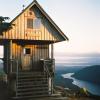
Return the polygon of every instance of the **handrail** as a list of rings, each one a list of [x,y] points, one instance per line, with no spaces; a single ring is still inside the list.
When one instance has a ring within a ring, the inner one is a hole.
[[[49,75],[51,78],[51,74],[46,64],[45,63],[44,61],[44,66],[45,70]]]
[[[52,77],[52,73],[50,72],[49,65],[52,70],[53,70],[54,63],[54,59],[41,59],[41,60],[43,63],[44,71],[46,71],[46,73],[50,76],[48,77]]]
[[[51,87],[49,91],[51,95],[52,94],[53,94],[54,89],[53,86],[53,77],[54,73],[53,75],[55,68],[55,59],[49,59],[43,60],[42,58],[42,61],[44,65],[43,64],[44,70],[45,72],[46,70],[48,81],[51,81],[51,83],[48,82],[48,84],[52,84],[49,86]],[[51,68],[51,69],[50,70],[50,68]]]
[[[13,64],[14,61],[16,65],[15,64],[16,68],[16,90],[17,90],[18,77],[19,68],[18,65],[18,60],[16,59],[10,59],[11,63],[11,67],[10,71],[13,72],[13,67],[15,66],[12,66]],[[17,96],[17,92],[16,91],[16,96]]]
[[[7,66],[9,66],[9,68],[7,67],[8,68],[7,70],[9,69],[9,72],[10,74],[14,72],[16,72],[16,87],[15,86],[16,90],[17,90],[17,83],[18,83],[19,66],[18,66],[18,60],[17,59],[7,59],[9,62],[8,61],[9,65],[7,64]],[[4,62],[4,58],[0,58],[0,60],[2,60]],[[13,68],[16,67],[14,71]],[[16,96],[17,96],[17,91],[16,91]],[[10,66],[9,65],[10,65]]]
[[[15,72],[18,73],[19,68],[18,67],[18,60],[16,59],[10,59],[10,63],[11,61],[10,66],[10,72],[14,72],[13,71],[14,66],[16,66],[16,68]],[[15,63],[14,65],[13,67],[13,63]]]
[[[16,89],[17,91],[17,87],[18,79],[18,74],[19,70],[18,63],[18,59],[17,61],[17,65],[16,76]],[[17,93],[16,91],[16,95],[17,97]]]

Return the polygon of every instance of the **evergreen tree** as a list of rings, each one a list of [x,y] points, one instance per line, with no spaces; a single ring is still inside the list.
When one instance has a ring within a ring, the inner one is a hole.
[[[7,17],[0,16],[0,34],[2,34],[2,32],[6,31],[12,28],[12,24],[8,22],[5,21],[10,19],[11,18]]]

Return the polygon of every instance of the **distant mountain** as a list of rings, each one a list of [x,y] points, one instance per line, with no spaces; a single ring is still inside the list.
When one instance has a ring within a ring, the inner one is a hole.
[[[99,84],[100,86],[100,65],[94,65],[96,66],[92,66],[84,68],[77,72],[74,72],[76,73],[72,76],[75,77],[77,79],[85,81],[87,81],[91,82],[95,84]]]
[[[57,57],[100,57],[100,53],[66,53],[66,54],[62,52],[58,53],[60,52],[56,52],[55,55]]]

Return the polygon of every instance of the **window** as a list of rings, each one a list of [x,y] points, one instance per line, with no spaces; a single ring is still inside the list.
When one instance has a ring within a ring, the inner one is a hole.
[[[33,19],[27,19],[27,28],[32,28],[33,30]]]
[[[34,19],[33,24],[33,28],[38,29],[40,28],[41,24],[41,19],[37,18],[38,19]]]
[[[27,18],[27,28],[35,29],[39,29],[41,26],[41,19],[38,18],[34,19],[29,18],[28,20]]]
[[[24,50],[24,54],[31,54],[31,49],[29,48],[25,48]]]

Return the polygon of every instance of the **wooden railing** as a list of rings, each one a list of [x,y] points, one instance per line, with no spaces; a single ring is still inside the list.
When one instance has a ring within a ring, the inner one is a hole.
[[[16,75],[16,90],[17,90],[18,77],[19,71],[18,60],[16,59],[10,59],[10,73],[15,73]],[[16,91],[16,96],[17,96],[17,92]]]
[[[53,86],[54,88],[53,81],[55,68],[55,59],[41,59],[42,64],[44,71],[44,73],[46,73],[48,81],[48,85],[50,85],[49,92],[51,94],[53,94],[54,89]],[[49,82],[50,82],[50,83],[49,84]]]
[[[18,60],[16,59],[10,59],[10,73],[16,73],[17,74],[19,70],[18,64]]]
[[[44,71],[45,72],[47,73],[49,77],[52,77],[53,73],[54,75],[55,65],[55,60],[53,59],[41,59],[40,62],[41,60]]]
[[[7,63],[6,68],[7,68],[7,73],[13,73],[13,72],[18,72],[19,69],[18,67],[18,60],[17,59],[10,59],[7,61],[8,63]],[[0,58],[0,61],[2,61],[4,63],[4,58]],[[3,65],[4,68],[4,65]],[[10,66],[10,67],[9,66]],[[9,67],[9,68],[8,67]]]

